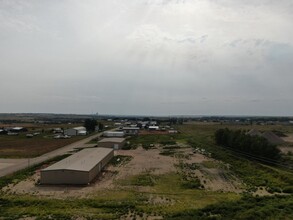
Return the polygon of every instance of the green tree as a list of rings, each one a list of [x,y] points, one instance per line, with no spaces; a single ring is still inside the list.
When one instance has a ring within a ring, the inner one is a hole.
[[[279,160],[280,158],[280,151],[277,147],[277,146],[270,144],[265,138],[256,136],[252,136],[246,135],[245,131],[239,130],[231,130],[226,128],[224,129],[220,129],[215,132],[215,140],[217,144],[227,148],[232,149],[237,152],[243,153],[245,154],[262,158],[266,158],[275,160]]]
[[[102,131],[104,129],[104,125],[102,123],[98,123],[99,129],[99,131]]]
[[[97,121],[94,119],[86,119],[84,123],[84,127],[88,130],[86,131],[95,131],[95,128],[97,124]]]

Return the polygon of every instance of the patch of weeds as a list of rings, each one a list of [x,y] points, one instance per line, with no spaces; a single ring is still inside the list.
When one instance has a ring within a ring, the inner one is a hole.
[[[122,180],[119,182],[123,185],[143,186],[154,186],[156,182],[157,177],[154,175],[149,174],[151,173],[146,173],[138,175],[132,177],[129,179]]]
[[[147,150],[152,149],[156,148],[155,147],[154,144],[142,144],[143,149]]]
[[[155,184],[155,177],[149,174],[143,174],[136,177],[136,178],[132,180],[132,185],[143,186],[154,186]]]
[[[176,145],[176,141],[172,140],[163,140],[159,142],[160,144],[165,145]]]
[[[271,186],[273,187],[267,187],[266,190],[270,193],[281,193],[282,191],[283,190],[279,187],[275,187]]]
[[[199,179],[194,173],[195,170],[199,169],[199,168],[198,164],[194,163],[190,164],[181,162],[176,166],[180,169],[181,183],[181,187],[184,189],[200,189],[204,188]]]
[[[184,189],[200,189],[204,188],[204,187],[201,183],[198,177],[193,175],[192,173],[188,172],[183,172],[185,173],[181,173],[181,187]]]
[[[180,159],[185,159],[189,160],[190,159],[190,155],[180,152],[179,151],[176,155],[177,158]]]
[[[174,156],[177,152],[173,150],[164,150],[158,154],[161,154],[159,155],[168,156]]]
[[[283,193],[292,193],[293,195],[293,186],[288,186],[283,188]]]
[[[176,145],[166,145],[168,146],[164,146],[163,149],[171,149],[169,150],[176,149],[180,149],[180,146]]]
[[[181,211],[167,217],[166,219],[173,220],[178,219],[254,219],[258,220],[267,219],[293,219],[293,209],[292,207],[293,197],[286,196],[258,197],[253,197],[249,195],[245,195],[240,200],[230,201],[222,201],[205,207],[201,209],[195,209],[187,211]]]
[[[184,170],[183,169],[197,170],[201,167],[196,163],[192,163],[191,164],[189,163],[185,163],[181,162],[177,165],[180,169]]]
[[[201,164],[205,167],[209,169],[218,168],[219,168],[219,164],[217,162],[213,161],[203,161]]]
[[[204,186],[203,186],[198,178],[191,178],[193,179],[189,179],[183,180],[183,181],[181,185],[183,189],[197,189],[204,188]]]
[[[133,147],[129,144],[126,143],[125,145],[120,148],[123,150],[130,150],[135,148]]]
[[[132,156],[116,155],[118,156],[114,156],[111,160],[109,164],[114,166],[118,166],[123,165],[127,163],[132,160],[133,157]]]
[[[175,141],[173,136],[171,135],[138,135],[140,136],[131,137],[129,140],[129,144],[130,142],[131,149],[135,149],[137,146],[141,144],[143,148],[147,150],[152,148],[155,144],[169,145],[173,145],[176,144],[176,141]]]

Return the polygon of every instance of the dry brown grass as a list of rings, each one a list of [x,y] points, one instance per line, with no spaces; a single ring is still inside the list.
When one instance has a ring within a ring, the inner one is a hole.
[[[59,139],[47,138],[42,136],[38,136],[31,138],[26,138],[22,136],[0,136],[0,158],[24,158],[40,156],[41,155],[54,150],[72,143],[85,137],[73,137],[69,139]]]

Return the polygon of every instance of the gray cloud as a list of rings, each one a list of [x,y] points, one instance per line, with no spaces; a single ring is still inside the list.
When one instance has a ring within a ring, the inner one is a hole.
[[[84,1],[79,0],[67,1],[1,0],[0,5],[0,97],[1,103],[0,112],[42,112],[87,113],[98,112],[108,114],[114,113],[125,114],[217,114],[292,115],[293,107],[291,94],[293,93],[292,57],[293,53],[293,3],[288,0],[275,1],[269,0],[242,1],[238,0],[119,0],[109,0],[102,3],[94,0]]]

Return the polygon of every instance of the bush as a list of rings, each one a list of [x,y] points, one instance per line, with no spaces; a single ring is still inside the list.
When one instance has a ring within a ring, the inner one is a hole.
[[[176,141],[170,140],[165,140],[158,142],[163,145],[175,145],[176,143]]]
[[[288,186],[283,188],[283,193],[291,193],[289,194],[293,193],[293,186]]]
[[[200,180],[196,178],[196,179],[191,180],[187,180],[183,181],[182,185],[181,183],[182,188],[187,189],[196,189],[203,188],[203,187],[200,182]]]
[[[278,187],[268,187],[267,190],[269,193],[281,193],[282,191],[282,189]]]

